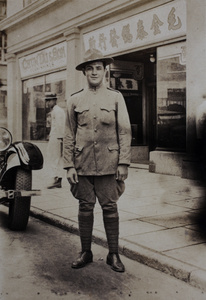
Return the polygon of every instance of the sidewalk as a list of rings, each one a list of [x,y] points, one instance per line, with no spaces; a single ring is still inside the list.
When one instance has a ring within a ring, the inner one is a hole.
[[[120,237],[119,241],[121,254],[146,265],[176,277],[204,290],[206,290],[206,238],[204,241],[200,236],[195,221],[191,217],[195,216],[199,212],[204,193],[204,189],[199,182],[174,176],[151,173],[146,169],[142,169],[131,167],[129,169],[129,176],[126,182],[126,191],[120,199],[118,203],[120,219]],[[78,223],[77,219],[78,211],[78,201],[71,195],[68,182],[64,179],[62,189],[58,189],[48,190],[45,186],[44,170],[33,171],[33,188],[42,189],[42,196],[38,197],[32,197],[31,215],[73,233],[78,234]],[[94,231],[93,229],[94,242],[106,246],[106,240],[102,217],[101,209],[97,201],[95,210]]]

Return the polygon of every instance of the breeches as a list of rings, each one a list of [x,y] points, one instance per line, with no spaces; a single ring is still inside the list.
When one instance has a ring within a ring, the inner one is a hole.
[[[111,213],[117,211],[117,202],[119,198],[123,193],[125,189],[125,185],[123,181],[117,181],[115,175],[105,175],[103,176],[78,176],[79,181],[76,185],[71,185],[71,191],[74,197],[79,200],[79,207],[80,211],[89,211],[93,210],[96,202],[96,198],[97,198],[102,208],[105,213]]]

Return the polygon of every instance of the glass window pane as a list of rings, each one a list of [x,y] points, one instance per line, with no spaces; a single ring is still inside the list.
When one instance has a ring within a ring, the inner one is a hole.
[[[5,90],[0,90],[0,126],[8,128],[7,127],[7,91]]]
[[[46,75],[46,84],[45,91],[48,92],[56,93],[58,97],[57,104],[64,109],[66,109],[66,71],[60,71],[62,72],[51,73],[53,74]]]
[[[62,72],[51,73],[53,74],[46,75],[46,82],[45,91],[47,92],[51,92],[57,94],[57,104],[61,107],[66,111],[66,71],[60,71]],[[49,108],[46,108],[46,140],[50,139],[49,138],[49,134],[51,129],[51,112]]]
[[[23,82],[23,104],[22,108],[23,118],[23,139],[30,140],[45,140],[45,134],[44,130],[45,124],[45,112],[44,89],[44,77],[39,77],[34,79],[30,79]]]
[[[22,110],[23,116],[23,140],[35,140],[44,141],[48,140],[51,126],[50,119],[50,109],[46,107],[45,96],[45,92],[49,92],[56,93],[58,98],[58,105],[66,109],[66,101],[65,96],[66,84],[65,75],[64,71],[62,72],[58,72],[51,75],[44,76],[27,80],[23,82],[23,106]]]
[[[158,147],[175,151],[184,150],[186,146],[186,76],[185,43],[179,43],[175,44],[164,46],[157,49],[157,103],[157,125],[158,123],[157,132],[157,141]]]

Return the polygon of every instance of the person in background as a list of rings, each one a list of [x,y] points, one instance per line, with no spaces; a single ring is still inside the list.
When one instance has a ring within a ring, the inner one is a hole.
[[[62,188],[62,179],[65,172],[63,168],[63,158],[62,154],[63,146],[63,141],[65,125],[65,113],[63,109],[57,104],[57,95],[52,93],[45,93],[45,100],[47,105],[51,110],[51,128],[49,136],[49,140],[47,148],[47,157],[48,171],[50,182],[47,188],[49,189],[56,188]]]
[[[81,251],[80,255],[72,264],[72,268],[78,269],[93,261],[93,254],[91,250],[93,223],[94,217],[93,212],[97,197],[102,209],[104,225],[106,233],[109,251],[106,262],[115,272],[124,272],[125,268],[118,254],[119,220],[117,201],[124,191],[125,187],[124,181],[128,175],[128,167],[130,163],[131,128],[128,114],[124,99],[121,93],[105,86],[103,82],[106,68],[106,66],[113,62],[113,58],[109,58],[103,57],[102,53],[96,49],[90,49],[85,54],[84,62],[78,65],[76,69],[83,72],[86,77],[88,87],[72,95],[67,103],[66,122],[64,144],[64,167],[67,171],[67,177],[73,196],[79,200],[79,206],[78,219],[81,244]]]

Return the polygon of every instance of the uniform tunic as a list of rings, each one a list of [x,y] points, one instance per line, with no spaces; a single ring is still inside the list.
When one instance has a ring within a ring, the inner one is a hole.
[[[112,174],[116,173],[118,164],[124,164],[129,165],[131,152],[130,148],[131,142],[131,128],[128,114],[124,99],[121,93],[101,85],[100,87],[93,89],[88,88],[77,93],[71,96],[67,103],[66,125],[64,143],[64,169],[72,167],[76,169],[78,175],[87,176],[99,176]]]

